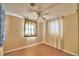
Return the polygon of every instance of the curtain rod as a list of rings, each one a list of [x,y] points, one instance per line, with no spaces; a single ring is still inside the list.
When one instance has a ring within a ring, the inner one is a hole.
[[[59,19],[60,18],[64,18],[64,16],[60,16],[62,17],[53,18],[53,20]]]
[[[46,20],[49,21],[55,20],[60,18],[64,18],[64,16],[59,17],[55,18],[54,18],[50,20]]]

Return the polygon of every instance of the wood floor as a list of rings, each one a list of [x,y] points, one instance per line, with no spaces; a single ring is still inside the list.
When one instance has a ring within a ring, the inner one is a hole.
[[[30,47],[16,51],[5,54],[3,55],[8,56],[72,56],[72,55],[63,51],[57,49],[45,44],[42,43],[31,47]]]

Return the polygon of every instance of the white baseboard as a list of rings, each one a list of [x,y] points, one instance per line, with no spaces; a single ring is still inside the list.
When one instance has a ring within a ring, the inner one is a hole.
[[[8,53],[19,50],[26,48],[37,45],[43,43],[41,42],[37,43],[36,43],[29,45],[18,48],[7,51],[3,51],[5,52],[2,54]]]
[[[77,55],[79,54],[71,52],[67,50],[62,49],[62,51],[66,52],[75,56],[79,56]]]
[[[62,49],[58,49],[61,50],[70,54],[75,55],[73,56],[78,56],[78,54],[71,52],[67,50]],[[53,46],[48,43],[44,42],[41,42],[48,45],[52,47],[53,47]],[[54,47],[54,48],[55,48],[56,47]]]

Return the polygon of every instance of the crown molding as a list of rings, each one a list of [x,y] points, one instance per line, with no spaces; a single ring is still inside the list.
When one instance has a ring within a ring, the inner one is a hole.
[[[24,19],[24,17],[20,15],[10,12],[6,12],[6,15],[9,15],[18,17]]]

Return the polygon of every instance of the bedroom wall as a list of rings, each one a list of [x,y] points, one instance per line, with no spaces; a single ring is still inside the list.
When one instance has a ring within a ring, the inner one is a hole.
[[[64,29],[64,50],[70,51],[71,52],[77,55],[78,53],[78,14],[76,13],[72,13],[74,14],[71,14],[67,16],[64,17],[64,27],[63,25]]]
[[[40,22],[38,22],[38,29],[37,27],[38,31],[37,34],[38,32],[38,36],[36,37],[24,37],[24,19],[14,16],[8,15],[6,17],[6,41],[4,43],[4,51],[8,51],[11,50],[25,46],[30,45],[34,43],[36,43],[41,42],[42,38],[42,33],[41,35],[42,31],[42,23]]]

